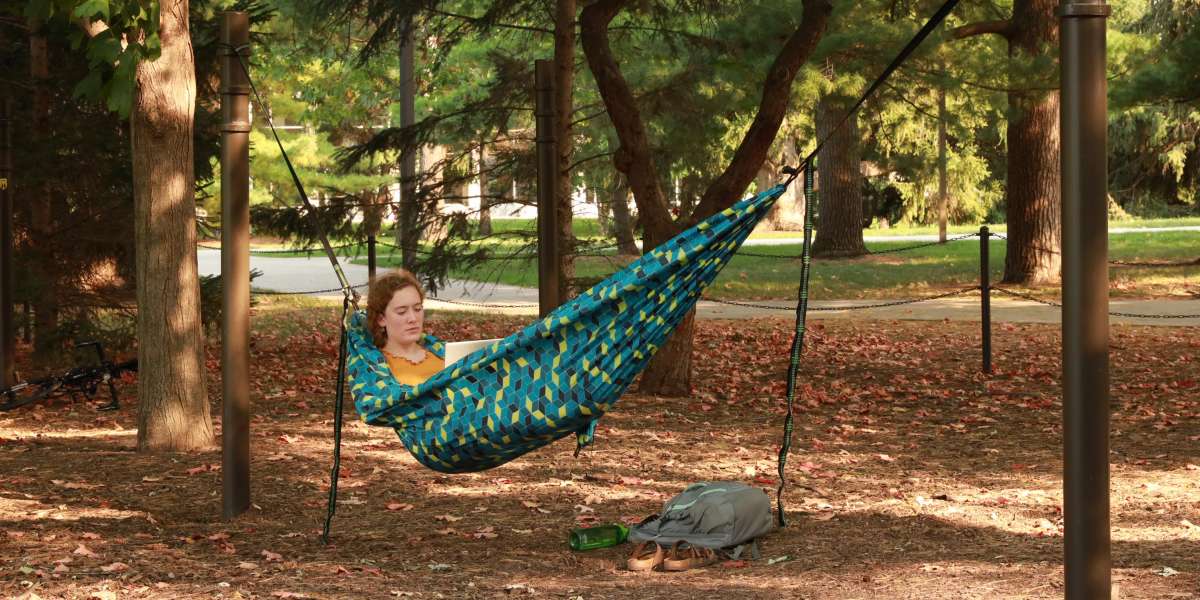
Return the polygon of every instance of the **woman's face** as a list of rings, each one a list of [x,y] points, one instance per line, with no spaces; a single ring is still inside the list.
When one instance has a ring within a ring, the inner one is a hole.
[[[423,303],[420,295],[416,288],[409,286],[396,291],[379,320],[379,325],[385,328],[388,341],[393,344],[405,345],[415,343],[420,340],[423,329]]]

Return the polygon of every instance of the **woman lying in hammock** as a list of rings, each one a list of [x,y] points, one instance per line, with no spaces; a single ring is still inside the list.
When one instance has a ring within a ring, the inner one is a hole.
[[[404,269],[398,269],[379,276],[371,282],[367,305],[367,321],[374,343],[382,351],[394,378],[402,385],[416,386],[445,368],[443,359],[430,352],[419,343],[423,333],[424,309],[424,292],[414,275]]]

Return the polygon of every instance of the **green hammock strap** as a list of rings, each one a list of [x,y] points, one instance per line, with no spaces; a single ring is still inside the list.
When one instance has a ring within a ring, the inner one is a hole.
[[[348,347],[347,342],[347,318],[350,311],[351,299],[347,296],[343,301],[343,308],[339,341],[339,351],[335,400],[334,409],[334,452],[326,517],[323,528],[321,539],[324,544],[329,544],[329,535],[333,518],[336,511],[336,503],[338,483],[340,472],[340,452],[342,432],[342,426],[344,418],[344,402],[346,381],[345,374]]]
[[[791,349],[787,381],[787,410],[784,422],[784,435],[778,456],[777,521],[780,528],[787,525],[783,500],[783,495],[786,485],[786,461],[792,442],[794,426],[793,419],[797,376],[804,345],[811,264],[811,251],[814,222],[813,214],[815,203],[813,160],[804,165],[804,240],[801,258],[802,265],[798,304],[796,310],[796,318],[795,333]]]

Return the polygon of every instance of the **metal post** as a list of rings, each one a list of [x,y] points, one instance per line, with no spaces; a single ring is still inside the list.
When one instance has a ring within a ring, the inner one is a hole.
[[[374,280],[376,275],[377,265],[376,242],[376,237],[374,233],[367,235],[368,265],[368,270],[369,280]]]
[[[558,169],[556,140],[554,132],[555,122],[554,93],[555,77],[552,60],[538,60],[535,64],[537,171],[539,262],[539,312],[542,317],[546,315],[560,304],[558,268],[559,258],[557,228],[556,174]]]
[[[1108,600],[1111,596],[1109,441],[1110,410],[1108,356],[1107,135],[1106,20],[1111,8],[1102,1],[1066,0],[1060,5],[1061,59],[1061,144],[1063,316],[1064,528],[1065,599]]]
[[[222,341],[223,410],[222,433],[222,468],[223,516],[227,519],[235,517],[250,507],[249,413],[249,318],[250,296],[249,261],[249,138],[251,127],[249,108],[250,81],[239,56],[249,56],[249,25],[248,12],[222,12],[220,35],[222,46],[221,71],[222,141],[221,146],[222,242],[222,262],[221,275],[223,287]]]
[[[15,384],[15,336],[13,296],[13,202],[9,191],[12,172],[12,133],[11,129],[12,101],[7,96],[4,100],[0,114],[0,386],[8,387]]]
[[[990,315],[990,258],[989,254],[990,240],[990,232],[987,226],[982,226],[979,233],[980,243],[980,266],[981,317],[982,372],[986,374],[992,374],[991,328]]]

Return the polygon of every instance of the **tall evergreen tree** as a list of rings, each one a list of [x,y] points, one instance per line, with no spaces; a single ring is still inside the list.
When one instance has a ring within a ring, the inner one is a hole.
[[[1038,283],[1058,280],[1060,273],[1061,218],[1059,119],[1059,95],[1055,68],[1058,43],[1058,20],[1055,14],[1057,0],[1014,0],[1010,18],[975,22],[956,28],[955,35],[960,38],[987,34],[1000,36],[1007,41],[1011,71],[1008,94],[1009,118],[1007,129],[1007,166],[1005,203],[1008,227],[1004,279],[1005,283]]]

